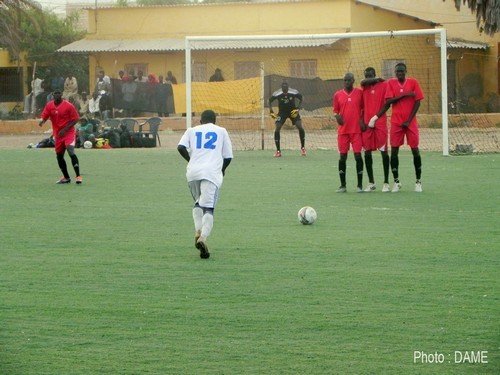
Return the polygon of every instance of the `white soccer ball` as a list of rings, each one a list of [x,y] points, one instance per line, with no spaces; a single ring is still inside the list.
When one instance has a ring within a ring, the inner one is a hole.
[[[87,141],[84,142],[83,147],[86,149],[91,149],[93,146],[92,142],[87,140]]]
[[[317,218],[317,214],[314,208],[313,208],[309,206],[305,206],[300,209],[298,213],[298,218],[299,222],[305,225],[309,225],[314,223],[315,222]]]

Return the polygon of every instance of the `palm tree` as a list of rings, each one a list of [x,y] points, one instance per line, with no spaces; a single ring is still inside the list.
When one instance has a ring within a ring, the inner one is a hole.
[[[463,1],[463,4],[467,3],[467,5],[476,16],[477,27],[480,31],[492,36],[499,31],[500,13],[500,0],[454,0],[455,6],[457,10],[460,10],[461,4]]]
[[[25,35],[22,28],[22,21],[27,19],[34,28],[39,29],[41,20],[44,18],[40,4],[33,0],[0,0],[0,47],[7,48],[12,58],[19,62],[19,56],[21,52],[21,46],[23,41],[27,41],[23,38]],[[37,18],[38,14],[41,16]]]

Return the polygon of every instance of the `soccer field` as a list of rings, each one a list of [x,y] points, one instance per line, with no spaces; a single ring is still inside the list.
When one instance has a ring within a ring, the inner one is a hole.
[[[185,162],[175,150],[155,149],[78,150],[84,185],[54,185],[60,174],[53,149],[0,150],[1,249],[0,254],[0,374],[305,374],[498,374],[500,370],[500,235],[499,154],[487,154],[446,158],[437,153],[423,153],[423,194],[415,193],[411,152],[402,152],[400,166],[403,190],[396,194],[380,192],[382,168],[379,154],[373,156],[378,192],[356,194],[354,160],[350,153],[347,172],[348,194],[333,193],[339,184],[336,152],[317,150],[302,158],[297,151],[285,151],[280,159],[272,158],[273,151],[237,151],[227,172],[216,211],[214,230],[209,240],[211,258],[203,261],[194,246],[190,196],[185,179]],[[305,227],[297,221],[297,210],[307,204],[317,209],[317,223]]]

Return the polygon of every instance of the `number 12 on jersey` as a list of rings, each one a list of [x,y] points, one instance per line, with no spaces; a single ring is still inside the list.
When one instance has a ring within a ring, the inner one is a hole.
[[[217,138],[217,133],[213,132],[208,132],[204,134],[201,132],[197,132],[195,133],[196,137],[196,148],[199,149],[203,148],[206,149],[215,149],[216,147],[215,142],[216,144]]]

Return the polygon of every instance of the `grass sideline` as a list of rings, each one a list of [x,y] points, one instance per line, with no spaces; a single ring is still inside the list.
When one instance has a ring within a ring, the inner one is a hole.
[[[236,152],[220,193],[213,234],[209,240],[211,259],[202,261],[193,245],[191,202],[185,180],[185,163],[175,150],[157,149],[79,150],[84,185],[55,186],[54,182],[60,177],[53,150],[0,150],[0,197],[2,213],[0,264],[0,374],[7,374],[435,374],[498,374],[500,366],[499,313],[500,199],[496,189],[500,167],[498,154],[446,158],[437,153],[423,153],[423,194],[415,194],[411,154],[403,151],[400,164],[403,189],[399,194],[356,194],[353,155],[348,156],[348,194],[334,194],[339,185],[335,151],[311,151],[305,159],[295,151],[284,151],[281,159],[273,159],[271,151]],[[455,351],[487,351],[487,364],[455,363]],[[316,208],[319,220],[312,226],[301,226],[297,220],[297,210],[306,204]],[[444,364],[414,362],[414,352],[444,354]],[[375,156],[374,163],[379,190],[381,170],[380,156]]]

